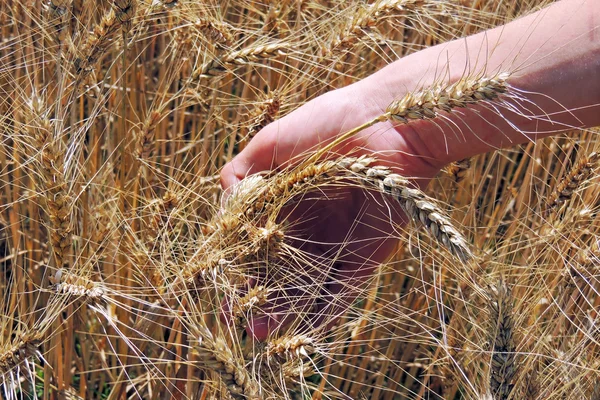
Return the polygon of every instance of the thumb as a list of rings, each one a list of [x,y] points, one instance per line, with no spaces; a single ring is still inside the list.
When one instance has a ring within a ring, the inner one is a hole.
[[[225,191],[246,177],[259,172],[271,170],[277,168],[279,164],[276,162],[277,142],[277,138],[279,130],[279,121],[275,121],[259,132],[250,142],[247,147],[228,163],[225,165],[220,174],[221,186]]]

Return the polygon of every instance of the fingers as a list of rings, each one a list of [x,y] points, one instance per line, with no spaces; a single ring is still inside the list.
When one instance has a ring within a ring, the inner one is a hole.
[[[293,112],[267,126],[252,139],[246,148],[223,168],[221,175],[222,188],[227,189],[247,176],[258,172],[272,170],[293,163],[295,157],[315,149],[327,143],[336,136],[364,122],[367,118],[365,108],[359,106],[352,88],[348,87],[330,92],[314,99]]]

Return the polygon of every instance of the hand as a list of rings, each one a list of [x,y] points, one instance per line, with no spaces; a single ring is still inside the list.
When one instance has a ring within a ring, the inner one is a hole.
[[[266,313],[249,321],[249,333],[259,340],[265,340],[270,332],[287,323],[286,316],[296,314],[297,307],[312,307],[306,299],[320,297],[309,315],[316,315],[310,322],[315,327],[325,322],[330,323],[347,308],[372,274],[374,268],[388,257],[395,247],[394,232],[402,222],[402,215],[397,208],[391,209],[365,190],[346,188],[318,196],[318,200],[305,200],[295,207],[285,219],[294,227],[295,246],[310,254],[311,259],[321,260],[321,266],[307,273],[298,273],[288,292],[275,294],[273,302],[262,309]],[[317,98],[263,129],[237,157],[226,165],[221,175],[223,188],[228,189],[245,177],[258,172],[277,169],[301,160],[301,156],[326,144],[340,134],[373,118],[383,112],[382,106],[369,101],[368,90],[362,83],[334,91]],[[442,166],[434,160],[416,130],[408,126],[397,129],[389,122],[378,124],[361,132],[334,151],[338,154],[363,154],[376,155],[380,164],[390,166],[402,175],[415,178],[415,185],[424,186]],[[295,303],[293,312],[289,311],[290,298],[300,299]],[[314,293],[315,286],[323,288],[319,294]]]

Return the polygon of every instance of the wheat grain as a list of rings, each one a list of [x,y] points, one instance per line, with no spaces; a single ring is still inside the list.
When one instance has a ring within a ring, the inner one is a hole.
[[[113,41],[120,27],[125,35],[130,29],[137,7],[137,1],[131,0],[119,0],[114,2],[114,7],[103,16],[100,23],[95,26],[92,33],[88,35],[73,62],[76,74],[82,76],[86,75],[90,73],[95,64],[104,54]]]
[[[339,56],[339,55],[351,52],[354,47],[370,35],[375,28],[379,21],[386,17],[404,17],[412,13],[419,14],[421,10],[425,15],[427,6],[434,5],[440,6],[438,1],[433,2],[425,0],[379,0],[367,6],[362,6],[356,10],[347,26],[343,28],[341,33],[335,38],[327,48],[323,50],[324,56],[329,55]]]

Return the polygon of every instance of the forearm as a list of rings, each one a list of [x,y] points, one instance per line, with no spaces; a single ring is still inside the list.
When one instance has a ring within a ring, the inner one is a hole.
[[[576,127],[588,127],[600,125],[600,4],[595,0],[564,0],[539,12],[486,32],[424,50],[397,61],[357,84],[359,90],[374,103],[378,113],[395,99],[407,93],[439,83],[444,84],[455,82],[465,76],[491,76],[500,72],[509,72],[508,84],[517,90],[502,98],[509,104],[519,104],[519,112],[511,112],[505,107],[493,108],[491,104],[474,107],[470,110],[456,110],[439,123],[417,122],[412,124],[421,137],[420,145],[427,147],[416,152],[430,155],[435,161],[442,164],[499,148],[507,147]],[[516,95],[527,101],[516,101]]]

